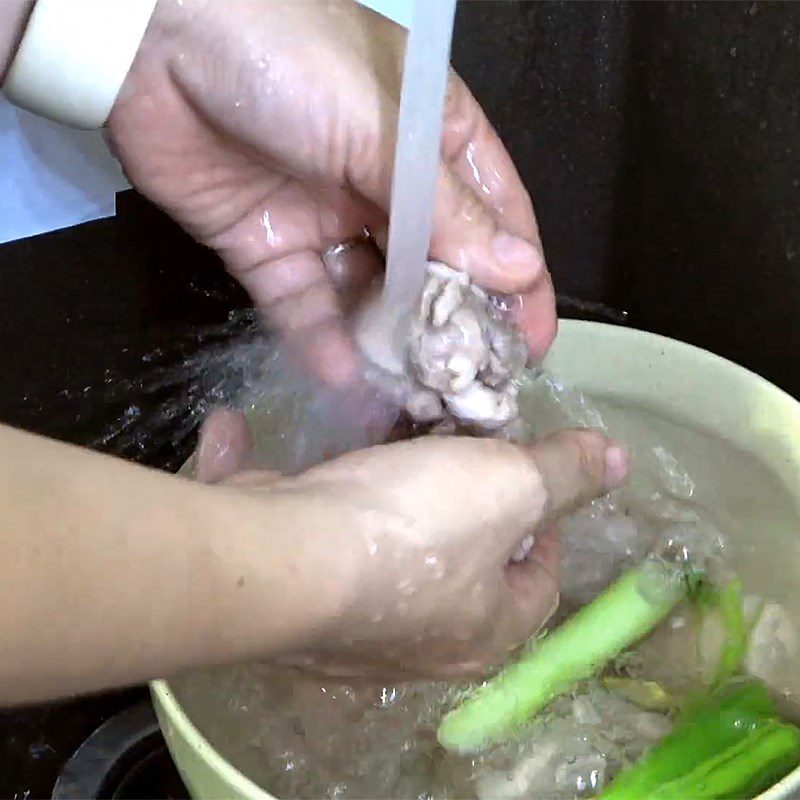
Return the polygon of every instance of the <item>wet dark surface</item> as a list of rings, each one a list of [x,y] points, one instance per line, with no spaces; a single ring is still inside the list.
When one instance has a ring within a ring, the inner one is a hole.
[[[36,710],[28,709],[7,715],[2,723],[10,729],[3,742],[3,774],[0,789],[3,797],[28,798],[52,798],[56,800],[84,800],[98,798],[182,800],[189,796],[171,760],[151,707],[148,694],[143,688],[129,691],[53,705]]]
[[[147,700],[123,709],[99,726],[82,744],[60,772],[52,796],[53,800],[84,800],[88,798],[106,798],[118,800],[140,800],[144,798],[161,798],[165,800],[183,800],[189,796],[172,762],[152,707]]]
[[[0,246],[0,295],[7,301],[0,321],[0,372],[4,377],[4,390],[0,397],[0,420],[77,444],[88,444],[156,466],[176,468],[181,463],[167,436],[143,438],[138,448],[130,437],[102,444],[111,424],[132,404],[141,407],[141,429],[151,409],[164,398],[138,386],[162,369],[178,363],[208,343],[214,332],[231,328],[226,322],[230,310],[248,307],[247,297],[220,267],[216,255],[194,243],[169,220],[132,191],[118,195],[118,218],[93,222],[70,229]],[[191,440],[187,439],[177,453],[178,457],[189,453]],[[178,396],[183,387],[174,386],[167,388]]]
[[[736,360],[800,397],[800,372],[795,365],[800,336],[800,3],[512,3],[471,1],[459,5],[453,60],[500,131],[533,194],[557,291],[576,299],[626,312],[629,325],[681,338]],[[160,399],[142,388],[113,392],[125,380],[136,386],[158,363],[170,365],[199,348],[198,328],[223,324],[230,309],[247,307],[246,299],[224,275],[215,258],[133,194],[121,195],[118,218],[0,247],[1,421],[166,468],[176,468],[192,449],[191,431],[173,441],[167,431],[136,435]],[[76,749],[105,719],[147,696],[140,690],[0,714],[0,797],[50,798],[57,776]],[[139,410],[127,435],[108,437],[108,430],[131,405]],[[156,791],[144,770],[132,785],[145,797]],[[619,315],[590,305],[588,315],[614,321]],[[169,767],[156,756],[148,769],[156,779]],[[586,306],[564,305],[566,314],[586,316]]]

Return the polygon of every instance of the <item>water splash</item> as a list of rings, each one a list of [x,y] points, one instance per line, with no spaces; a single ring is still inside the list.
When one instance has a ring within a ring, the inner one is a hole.
[[[135,460],[145,460],[154,453],[165,448],[174,450],[180,463],[193,445],[195,431],[209,410],[216,406],[236,406],[245,390],[258,382],[264,361],[274,346],[254,310],[232,311],[223,323],[175,332],[174,346],[155,348],[141,356],[141,362],[148,367],[141,376],[131,379],[106,369],[103,386],[98,390],[86,386],[84,394],[94,393],[95,401],[107,409],[119,408],[119,414],[89,441],[89,446]]]

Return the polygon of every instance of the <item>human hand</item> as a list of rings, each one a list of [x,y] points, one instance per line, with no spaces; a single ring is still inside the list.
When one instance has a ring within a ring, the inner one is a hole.
[[[508,652],[540,628],[557,607],[560,551],[556,517],[623,483],[628,471],[626,451],[594,431],[565,431],[526,447],[489,439],[430,437],[358,451],[316,467],[292,479],[252,468],[252,442],[243,415],[218,411],[204,425],[196,458],[196,478],[207,483],[225,483],[253,495],[290,496],[297,506],[295,548],[312,562],[323,560],[322,572],[301,568],[295,572],[296,596],[315,596],[308,579],[324,581],[317,596],[342,598],[338,608],[291,653],[278,654],[279,660],[341,677],[376,676],[387,678],[476,676],[507,659]],[[537,537],[534,546],[520,563],[511,560],[532,532]],[[269,555],[270,543],[265,540],[259,550]],[[334,520],[348,520],[344,530]]]
[[[229,269],[287,340],[302,352],[316,375],[331,383],[344,386],[360,373],[357,351],[349,338],[336,280],[344,275],[347,289],[373,278],[381,266],[377,254],[361,246],[339,255],[333,277],[320,256],[329,248],[361,234],[365,226],[378,236],[386,229],[405,36],[403,28],[357,4],[266,0],[161,0],[108,122],[111,144],[132,184],[161,207],[198,240],[219,252]],[[488,290],[522,295],[518,318],[535,357],[543,356],[556,332],[554,293],[545,266],[532,204],[502,143],[462,81],[453,72],[448,92],[430,257],[466,271]]]

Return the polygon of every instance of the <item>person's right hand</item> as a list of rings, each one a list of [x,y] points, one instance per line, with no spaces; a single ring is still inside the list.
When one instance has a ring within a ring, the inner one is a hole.
[[[476,676],[505,661],[510,651],[542,626],[558,605],[560,546],[555,520],[562,514],[621,484],[628,474],[626,450],[594,431],[565,431],[525,447],[498,440],[435,436],[358,451],[317,466],[293,479],[253,469],[251,437],[243,415],[217,411],[204,425],[196,458],[196,478],[207,483],[224,483],[250,496],[289,500],[297,510],[293,517],[295,554],[274,553],[267,535],[257,549],[265,560],[297,556],[294,597],[314,597],[315,607],[329,597],[339,598],[335,608],[310,608],[298,616],[316,620],[291,653],[270,654],[272,658],[341,677],[368,676],[387,678]],[[536,533],[536,543],[523,562],[510,561],[528,535]],[[270,609],[253,606],[248,613],[270,616]]]
[[[198,240],[215,249],[271,322],[305,356],[314,373],[328,382],[343,386],[359,375],[359,355],[348,334],[335,276],[326,268],[322,254],[367,228],[379,235],[387,225],[406,32],[400,26],[354,2],[254,0],[160,0],[139,52],[107,123],[112,144],[132,185],[164,209]],[[465,271],[487,290],[522,296],[517,315],[534,357],[542,357],[556,334],[555,302],[530,199],[504,146],[465,84],[452,72],[448,91],[430,256]],[[364,282],[380,272],[380,259],[366,247],[348,252],[335,267]]]

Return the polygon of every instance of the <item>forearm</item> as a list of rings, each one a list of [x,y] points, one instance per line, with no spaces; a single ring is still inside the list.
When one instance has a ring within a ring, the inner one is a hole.
[[[0,85],[1,87],[20,40],[29,16],[34,4],[34,0],[0,0]]]
[[[336,606],[324,589],[298,580],[299,573],[321,576],[322,565],[305,564],[310,554],[297,552],[293,541],[297,501],[249,495],[229,488],[205,486],[0,426],[0,705],[34,701],[168,676],[184,668],[265,656],[304,644],[304,638]]]

